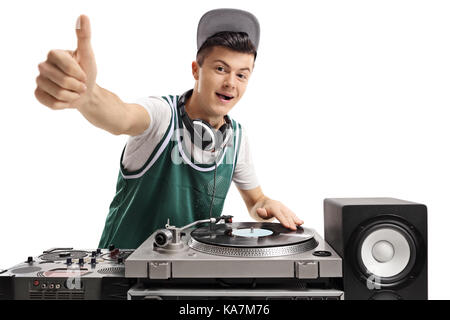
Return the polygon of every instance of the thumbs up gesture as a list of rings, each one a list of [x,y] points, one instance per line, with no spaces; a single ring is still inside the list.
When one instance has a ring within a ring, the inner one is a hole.
[[[93,89],[96,84],[97,69],[93,50],[91,46],[91,32],[89,18],[82,14],[78,19],[76,24],[77,46],[76,51],[54,49],[49,51],[46,61],[42,62],[38,66],[40,73],[36,79],[37,87],[35,91],[35,95],[38,101],[52,109],[81,108],[88,104],[91,97]]]

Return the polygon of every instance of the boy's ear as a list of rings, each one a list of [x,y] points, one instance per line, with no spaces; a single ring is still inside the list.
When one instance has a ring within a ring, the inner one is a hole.
[[[198,61],[193,61],[192,64],[192,73],[195,80],[199,80],[199,71],[200,67],[197,62]]]

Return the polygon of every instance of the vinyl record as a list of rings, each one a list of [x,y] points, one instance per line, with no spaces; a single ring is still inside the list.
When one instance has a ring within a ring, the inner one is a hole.
[[[211,245],[218,246],[241,248],[264,248],[295,245],[313,239],[314,235],[314,231],[301,227],[297,227],[297,230],[291,230],[284,227],[278,223],[256,222],[243,222],[239,223],[234,223],[210,225],[193,230],[191,234],[192,238],[199,242]]]

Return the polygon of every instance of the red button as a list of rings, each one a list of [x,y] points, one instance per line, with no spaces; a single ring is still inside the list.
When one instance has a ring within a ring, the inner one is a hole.
[[[35,286],[39,286],[40,283],[39,280],[34,280],[33,285]]]

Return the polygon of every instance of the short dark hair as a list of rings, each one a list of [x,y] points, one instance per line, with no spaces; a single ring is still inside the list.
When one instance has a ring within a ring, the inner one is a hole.
[[[203,63],[206,56],[212,51],[213,47],[218,46],[222,46],[238,52],[252,54],[254,55],[254,59],[256,59],[257,53],[256,49],[249,37],[247,33],[243,32],[237,32],[224,31],[215,34],[207,39],[202,45],[198,51],[196,59],[200,67],[201,67]]]

